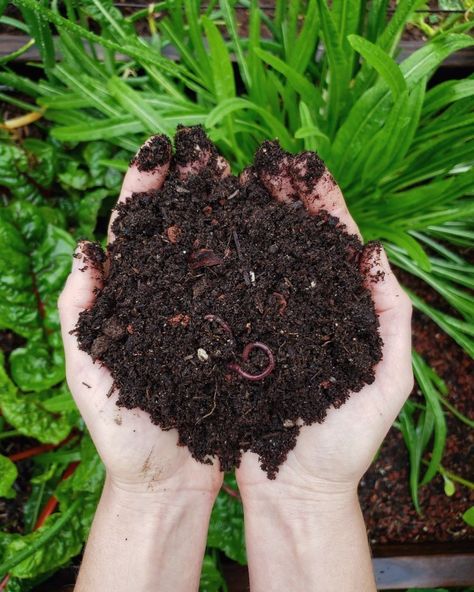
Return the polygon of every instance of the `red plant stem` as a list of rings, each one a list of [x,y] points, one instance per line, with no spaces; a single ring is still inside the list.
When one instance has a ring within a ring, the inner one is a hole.
[[[43,445],[34,447],[11,455],[8,458],[13,462],[21,461],[40,454],[54,449],[56,445],[48,444]]]
[[[33,530],[39,529],[44,523],[49,516],[53,513],[59,503],[57,499],[53,494],[46,503],[35,524]],[[71,476],[79,464],[77,460],[68,465],[61,478],[61,482]],[[10,574],[6,574],[6,575],[0,583],[0,592],[4,591],[9,581],[11,576]]]
[[[229,496],[233,497],[241,501],[241,497],[239,492],[235,490],[225,483],[223,483],[221,487],[222,490],[226,492]]]
[[[11,455],[8,458],[13,462],[24,460],[30,458],[57,448],[62,446],[69,442],[76,435],[72,433],[70,435],[58,444],[44,444],[40,446],[33,447]]]
[[[261,342],[253,342],[246,345],[242,353],[242,358],[245,363],[248,359],[249,355],[253,349],[260,349],[266,353],[268,357],[268,366],[261,372],[254,375],[247,372],[241,368],[239,364],[233,363],[229,364],[228,368],[235,371],[242,377],[251,381],[259,381],[263,379],[271,373],[275,367],[275,362],[273,354],[269,347],[265,344]]]
[[[36,522],[33,531],[41,527],[49,516],[53,513],[57,506],[58,502],[57,498],[53,494],[46,503],[38,518]],[[78,461],[73,461],[75,462],[70,463],[61,477],[61,481],[65,480],[73,474],[79,463]]]

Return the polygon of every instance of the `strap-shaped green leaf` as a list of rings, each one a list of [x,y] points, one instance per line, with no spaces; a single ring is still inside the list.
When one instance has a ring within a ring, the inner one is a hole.
[[[400,68],[392,58],[378,46],[359,36],[355,35],[349,35],[349,41],[351,45],[379,74],[389,87],[396,101],[403,92],[407,90],[407,86]]]

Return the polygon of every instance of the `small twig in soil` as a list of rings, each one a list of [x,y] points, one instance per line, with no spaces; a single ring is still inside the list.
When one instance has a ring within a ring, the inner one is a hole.
[[[234,229],[232,232],[233,239],[236,247],[236,249],[239,260],[243,263],[244,259],[243,256],[239,239],[236,231]],[[245,281],[246,285],[250,286],[252,282],[251,281],[250,276],[247,270],[246,269],[242,269],[243,276]]]
[[[218,385],[216,385],[214,393],[213,402],[213,406],[211,410],[206,414],[197,420],[196,425],[202,421],[206,418],[210,416],[215,411],[216,407],[216,406],[217,386]]]
[[[237,372],[242,377],[251,381],[258,381],[262,380],[270,374],[275,369],[275,362],[273,353],[267,345],[261,342],[253,342],[246,345],[242,353],[242,359],[246,362],[250,354],[253,349],[259,349],[266,353],[268,360],[268,365],[263,371],[257,374],[251,374],[242,369],[239,364],[233,363],[229,364],[229,369]]]

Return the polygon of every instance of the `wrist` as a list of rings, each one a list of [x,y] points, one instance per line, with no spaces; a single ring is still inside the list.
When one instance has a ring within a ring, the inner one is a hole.
[[[141,484],[120,481],[107,474],[102,495],[108,499],[115,505],[121,506],[125,510],[131,512],[144,512],[150,515],[161,515],[163,511],[180,513],[188,508],[199,507],[200,511],[211,510],[219,490],[192,488],[170,482]]]

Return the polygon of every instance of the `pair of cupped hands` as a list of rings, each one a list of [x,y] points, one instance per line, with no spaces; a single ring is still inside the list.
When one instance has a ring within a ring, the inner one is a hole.
[[[339,409],[329,409],[325,423],[302,427],[297,443],[280,469],[275,481],[270,481],[260,467],[255,453],[245,453],[235,474],[243,502],[270,500],[271,504],[300,503],[338,496],[353,496],[358,484],[413,386],[411,366],[411,304],[390,268],[384,251],[373,255],[373,261],[365,262],[363,270],[380,321],[380,334],[384,344],[383,358],[377,367],[375,381],[354,395]],[[100,281],[94,267],[85,265],[84,243],[80,243],[73,260],[73,267],[59,301],[59,307],[66,358],[67,380],[73,396],[106,468],[109,486],[139,499],[145,509],[147,502],[160,497],[160,503],[178,503],[181,496],[187,500],[204,495],[213,500],[222,486],[223,475],[217,462],[211,465],[202,464],[193,459],[187,447],[177,447],[178,436],[175,430],[163,431],[151,422],[147,414],[141,410],[119,409],[116,405],[117,393],[108,396],[113,380],[107,368],[93,361],[87,353],[79,350],[74,330],[81,311],[92,306]],[[323,209],[338,218],[349,233],[361,235],[347,208],[341,191],[327,170],[311,187],[295,187],[294,179],[300,176],[315,154],[303,153],[295,156],[280,152],[276,166],[279,172],[273,176],[263,172],[260,180],[275,199],[283,204],[298,195],[310,216]],[[167,159],[152,170],[142,173],[132,162],[125,176],[118,202],[133,198],[133,194],[161,188],[167,177],[171,162]],[[198,146],[196,161],[175,166],[181,179],[200,174],[206,167],[211,156],[209,150]],[[219,156],[221,175],[230,175],[230,166]],[[109,225],[108,241],[113,241],[114,237]],[[183,128],[176,133],[187,134],[190,130]],[[370,280],[377,274],[378,281]]]

